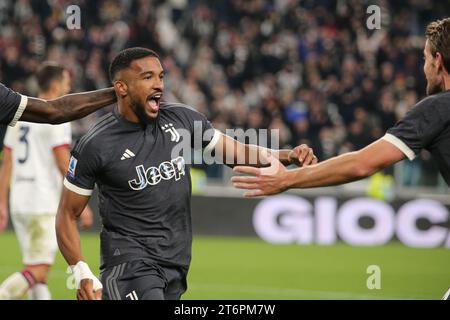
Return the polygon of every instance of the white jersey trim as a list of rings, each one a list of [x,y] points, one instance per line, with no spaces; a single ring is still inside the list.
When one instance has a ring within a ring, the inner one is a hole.
[[[384,140],[389,142],[395,146],[407,156],[409,160],[413,160],[416,156],[414,152],[400,139],[392,134],[387,133],[381,138]]]
[[[28,97],[24,95],[21,95],[21,100],[18,108],[12,120],[9,125],[13,127],[14,126],[15,126],[17,122],[21,117],[23,113],[26,108],[28,101]]]
[[[93,190],[92,190],[81,188],[71,183],[65,178],[63,183],[66,188],[80,195],[87,196],[91,196],[93,192]]]
[[[215,129],[214,135],[209,144],[204,148],[204,152],[208,154],[212,152],[212,151],[215,147],[218,142],[218,141],[222,134],[219,130]]]

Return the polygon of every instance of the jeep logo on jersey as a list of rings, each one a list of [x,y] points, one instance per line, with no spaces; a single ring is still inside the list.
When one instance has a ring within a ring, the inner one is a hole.
[[[179,142],[180,138],[180,135],[175,128],[174,128],[172,123],[170,123],[162,126],[161,128],[164,132],[172,134],[171,135],[171,141],[174,142]]]
[[[131,189],[138,191],[144,189],[148,185],[156,185],[162,180],[169,180],[173,178],[177,181],[181,179],[181,175],[185,175],[185,162],[183,157],[178,157],[169,161],[162,162],[158,167],[150,167],[146,170],[143,165],[136,166],[137,179],[129,180],[128,182]]]

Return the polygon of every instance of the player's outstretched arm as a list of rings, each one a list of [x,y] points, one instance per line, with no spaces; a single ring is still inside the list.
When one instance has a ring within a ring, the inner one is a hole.
[[[276,194],[292,188],[306,188],[330,186],[346,183],[361,179],[369,176],[387,166],[395,163],[405,158],[405,154],[392,144],[382,139],[380,139],[361,150],[344,154],[314,165],[292,170],[287,170],[277,159],[270,155],[266,159],[272,164],[267,168],[255,168],[243,166],[238,166],[233,169],[236,172],[248,174],[251,176],[238,176],[232,177],[233,185],[238,188],[251,190],[243,195],[250,197]]]
[[[99,280],[94,276],[89,267],[84,261],[81,250],[80,237],[77,226],[77,219],[87,204],[90,197],[81,195],[71,191],[64,187],[56,218],[56,232],[59,249],[66,260],[71,267],[74,275],[77,287],[77,296],[78,300],[99,300],[101,297],[102,286]]]
[[[116,97],[113,88],[107,88],[99,90],[65,95],[56,99],[47,101],[45,100],[29,97],[26,107],[20,119],[22,121],[57,124],[67,122],[81,118],[101,108],[112,104],[116,101]]]
[[[279,160],[282,164],[286,165],[295,164],[299,166],[304,166],[317,163],[317,158],[314,154],[312,149],[305,144],[298,146],[291,150],[287,149],[279,150],[272,150],[256,145],[248,144],[244,144],[222,133],[215,147],[215,156],[225,164],[231,167],[233,167],[240,164],[243,165],[255,167],[262,167],[269,166],[269,163],[264,155],[269,153]]]

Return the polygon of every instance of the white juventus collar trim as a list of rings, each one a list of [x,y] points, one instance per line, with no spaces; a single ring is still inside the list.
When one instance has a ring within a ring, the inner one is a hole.
[[[135,154],[131,151],[128,149],[126,149],[121,158],[121,160],[129,159],[130,158],[135,157]]]
[[[14,116],[14,117],[10,123],[9,126],[14,127],[19,119],[20,119],[27,105],[28,101],[28,97],[23,95],[19,95],[21,96],[21,100],[20,101],[19,106]]]

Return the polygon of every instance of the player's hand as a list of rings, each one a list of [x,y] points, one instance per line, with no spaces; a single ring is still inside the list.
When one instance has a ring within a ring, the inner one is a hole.
[[[298,166],[307,166],[312,164],[316,164],[318,162],[318,158],[315,156],[312,148],[305,144],[302,144],[292,149],[288,156],[288,158],[291,164],[295,164]]]
[[[92,226],[93,222],[93,215],[92,211],[89,206],[86,206],[79,218],[79,225],[81,229],[86,229]]]
[[[76,265],[72,266],[72,271],[74,276],[77,289],[77,300],[100,300],[102,295],[102,291],[103,287],[102,284],[96,276],[92,272],[86,262],[80,260]]]
[[[246,166],[237,166],[233,168],[234,172],[249,174],[249,176],[235,176],[230,179],[232,180],[234,187],[241,189],[246,189],[253,190],[244,193],[244,197],[253,197],[267,195],[277,194],[285,191],[288,187],[286,183],[288,181],[287,176],[288,171],[278,159],[269,153],[265,153],[263,156],[265,161],[270,163],[270,167],[258,168]]]
[[[91,279],[82,279],[80,282],[80,287],[77,291],[77,299],[80,300],[101,300],[102,293],[102,289],[100,289],[94,290],[94,281]]]
[[[0,203],[0,231],[2,231],[7,228],[8,222],[8,208],[7,204]]]

